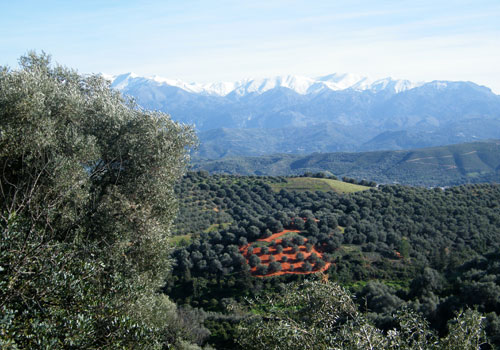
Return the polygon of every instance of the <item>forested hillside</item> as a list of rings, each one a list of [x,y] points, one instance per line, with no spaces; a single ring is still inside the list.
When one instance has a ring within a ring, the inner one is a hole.
[[[421,186],[450,186],[469,183],[500,182],[500,142],[495,140],[480,142],[468,143],[430,148],[396,151],[386,151],[351,153],[316,153],[309,155],[278,154],[270,156],[254,157],[239,157],[214,160],[196,160],[194,169],[203,169],[213,173],[221,173],[247,175],[295,175],[310,172],[326,171],[339,177],[349,176],[359,179],[365,179],[382,183],[397,183]]]
[[[393,314],[402,309],[413,310],[426,318],[433,330],[443,337],[447,332],[447,322],[464,307],[476,307],[486,315],[486,328],[490,341],[500,345],[500,284],[495,266],[500,265],[500,186],[483,184],[454,187],[444,190],[406,187],[399,185],[384,185],[350,193],[328,190],[286,189],[290,178],[222,175],[210,175],[206,172],[190,172],[176,188],[181,200],[181,210],[175,225],[178,236],[173,275],[165,290],[178,303],[205,310],[204,323],[212,335],[205,340],[219,348],[237,348],[238,326],[245,321],[249,311],[257,312],[264,300],[248,306],[246,299],[286,293],[288,283],[306,278],[306,272],[313,272],[328,264],[324,277],[350,289],[368,320],[381,329],[388,330],[399,325]],[[288,252],[306,252],[314,249],[321,253],[314,258],[299,259],[296,253],[291,260]],[[284,264],[300,263],[299,269],[292,271]],[[249,256],[247,248],[251,244],[257,244]],[[276,233],[280,233],[279,240],[270,241]],[[293,232],[287,237],[286,230]]]

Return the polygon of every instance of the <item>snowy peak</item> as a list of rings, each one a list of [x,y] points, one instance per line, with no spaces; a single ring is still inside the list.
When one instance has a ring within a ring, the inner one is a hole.
[[[406,80],[394,80],[390,78],[384,78],[386,79],[381,79],[374,82],[370,84],[370,90],[375,91],[389,90],[395,93],[399,93],[408,90],[418,87],[425,83],[419,82],[421,83],[416,83]]]
[[[238,82],[234,91],[237,95],[244,95],[250,93],[254,93],[261,94],[269,90],[276,88],[288,88],[300,94],[307,94],[309,87],[315,82],[312,79],[304,77],[288,75],[286,76],[278,76],[270,78],[256,79],[249,79]]]
[[[353,88],[358,85],[359,87],[363,86],[362,83],[368,81],[368,78],[353,74],[343,74],[336,73],[317,78],[317,82],[322,82],[327,87],[332,90],[343,90]]]
[[[286,88],[292,90],[301,95],[312,94],[327,90],[338,91],[349,89],[360,91],[368,90],[376,92],[385,91],[393,93],[397,93],[408,90],[422,85],[422,83],[414,83],[407,80],[395,80],[391,78],[386,78],[373,81],[369,78],[352,74],[342,74],[336,73],[316,78],[310,78],[301,76],[287,75],[256,79],[245,79],[234,82],[219,82],[202,84],[194,83],[187,83],[180,80],[163,78],[158,76],[148,77],[141,77],[133,73],[126,73],[112,78],[112,86],[120,91],[134,86],[147,84],[153,87],[171,86],[179,88],[187,92],[206,95],[225,96],[231,93],[241,96],[249,94],[261,94],[267,91],[277,88]]]
[[[104,75],[102,76],[107,79],[112,81],[112,86],[118,90],[122,90],[129,85],[132,79],[135,79],[140,77],[138,76],[133,73],[126,73],[117,76],[110,79],[110,76]]]
[[[385,90],[396,93],[402,92],[423,85],[423,83],[414,83],[407,80],[396,80],[389,77],[383,79],[373,80],[367,77],[351,74],[339,74],[336,73],[318,78],[317,80],[326,84],[331,90],[340,90],[351,89],[359,91],[368,90],[376,92]]]
[[[116,76],[112,81],[112,87],[121,90],[134,86],[146,84],[160,86],[172,86],[177,87],[189,92],[196,93],[200,93],[204,92],[204,88],[198,84],[192,83],[186,83],[180,80],[170,79],[165,78],[157,76],[149,77],[141,77],[134,73],[126,73],[121,75]]]
[[[237,83],[233,82],[218,82],[214,83],[210,83],[201,85],[201,86],[203,90],[206,94],[222,96],[225,96],[230,93],[236,89]]]

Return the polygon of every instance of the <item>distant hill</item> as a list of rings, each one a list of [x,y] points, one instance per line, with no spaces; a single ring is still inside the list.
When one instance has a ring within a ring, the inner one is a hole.
[[[233,157],[215,160],[195,160],[194,169],[203,169],[213,173],[223,173],[249,175],[283,175],[302,174],[306,172],[316,172],[327,171],[339,177],[345,176],[375,181],[379,183],[398,183],[422,186],[449,186],[467,183],[500,182],[500,140],[468,143],[428,148],[396,151],[385,151],[350,153],[343,152],[333,153],[315,153],[303,156],[299,155],[281,154],[257,157]]]
[[[364,130],[370,133],[365,126],[355,129],[341,125],[336,125],[328,123],[312,127],[292,127],[273,129],[238,129],[222,128],[201,132],[198,135],[200,142],[200,147],[196,155],[200,157],[213,159],[231,156],[257,156],[275,153],[307,154],[317,152],[356,151],[358,147],[358,134]]]
[[[374,81],[361,77],[335,74],[314,79],[294,76],[286,76],[226,83],[198,84],[159,78],[146,78],[127,73],[113,79],[112,86],[125,94],[132,96],[141,106],[169,113],[174,120],[195,125],[201,141],[197,156],[207,158],[218,158],[230,156],[256,156],[277,153],[299,153],[353,151],[396,150],[438,146],[489,139],[500,139],[500,97],[486,87],[469,82],[436,81],[424,83],[416,83],[388,78]]]

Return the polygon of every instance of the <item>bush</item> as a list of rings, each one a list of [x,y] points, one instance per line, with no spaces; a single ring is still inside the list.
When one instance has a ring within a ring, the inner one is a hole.
[[[258,265],[256,270],[259,275],[266,275],[268,272],[268,267],[265,265],[259,264],[261,265]]]
[[[249,265],[252,267],[254,267],[260,264],[261,262],[261,260],[257,255],[253,254],[249,257]]]
[[[280,263],[275,261],[274,261],[270,263],[269,266],[268,272],[271,273],[281,271],[282,267]]]
[[[304,262],[303,266],[303,270],[307,272],[313,271],[312,270],[312,265],[310,263],[306,261],[307,262]]]

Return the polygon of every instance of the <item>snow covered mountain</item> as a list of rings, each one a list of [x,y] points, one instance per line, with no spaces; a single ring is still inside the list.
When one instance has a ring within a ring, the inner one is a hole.
[[[267,91],[278,88],[287,88],[299,94],[303,95],[317,93],[326,90],[336,91],[350,89],[358,91],[368,90],[377,91],[387,90],[398,93],[421,85],[424,83],[414,83],[407,80],[395,80],[391,78],[387,78],[376,80],[372,80],[368,78],[352,74],[332,74],[316,78],[309,78],[300,76],[288,75],[257,79],[246,79],[234,82],[218,82],[205,84],[191,83],[187,83],[180,80],[168,79],[156,76],[150,77],[141,77],[133,73],[127,73],[111,78],[113,87],[120,90],[125,90],[139,84],[148,84],[159,87],[177,87],[187,92],[199,94],[221,96],[226,96],[232,93],[242,96],[253,93],[257,94],[261,94]]]
[[[214,158],[224,155],[258,155],[275,152],[306,153],[320,151],[349,151],[412,148],[434,146],[492,138],[500,139],[500,96],[493,93],[489,88],[469,82],[436,81],[424,83],[417,83],[389,78],[374,80],[350,74],[333,74],[315,78],[287,76],[205,84],[189,83],[178,80],[157,77],[147,78],[128,73],[112,78],[112,86],[127,95],[134,97],[138,104],[148,109],[159,110],[170,114],[174,120],[195,125],[201,140],[200,155]]]

